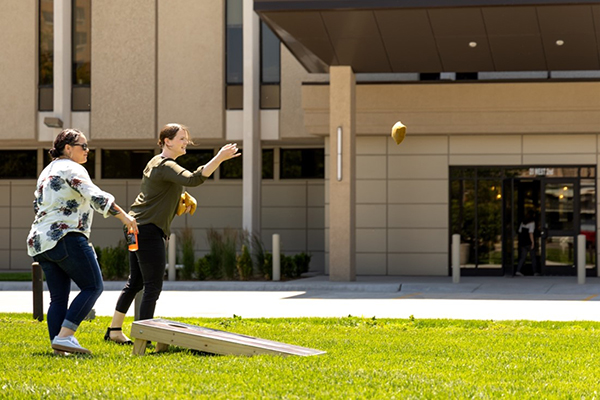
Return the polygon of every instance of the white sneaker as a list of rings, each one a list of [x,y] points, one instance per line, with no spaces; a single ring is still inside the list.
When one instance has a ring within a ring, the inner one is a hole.
[[[516,272],[515,275],[516,276],[525,276],[520,272]]]
[[[51,347],[55,350],[63,351],[71,353],[76,353],[91,354],[91,351],[85,348],[80,345],[75,337],[71,335],[66,337],[60,337],[56,336],[52,341]]]

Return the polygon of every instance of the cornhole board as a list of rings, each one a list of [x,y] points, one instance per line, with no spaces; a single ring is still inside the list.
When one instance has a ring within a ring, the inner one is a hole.
[[[193,325],[162,319],[147,319],[133,322],[132,326],[131,335],[134,340],[133,355],[144,355],[148,342],[156,341],[156,352],[165,351],[171,345],[197,350],[209,353],[225,355],[244,355],[248,356],[264,354],[287,356],[293,355],[306,356],[325,354],[325,351],[302,347],[274,341]]]

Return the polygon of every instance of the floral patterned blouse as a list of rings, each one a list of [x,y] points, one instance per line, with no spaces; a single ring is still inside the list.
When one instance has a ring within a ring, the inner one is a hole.
[[[43,170],[38,179],[34,203],[35,218],[27,239],[27,247],[29,256],[34,256],[53,248],[59,240],[69,232],[79,232],[89,238],[93,215],[92,209],[99,212],[106,218],[110,215],[109,210],[115,200],[113,195],[103,191],[93,183],[86,169],[81,165],[69,159],[55,159]]]

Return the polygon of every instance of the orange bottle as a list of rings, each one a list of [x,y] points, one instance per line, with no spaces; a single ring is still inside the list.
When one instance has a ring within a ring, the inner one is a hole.
[[[133,252],[138,250],[138,242],[137,233],[133,231],[134,230],[130,228],[128,233],[127,236],[128,250]]]

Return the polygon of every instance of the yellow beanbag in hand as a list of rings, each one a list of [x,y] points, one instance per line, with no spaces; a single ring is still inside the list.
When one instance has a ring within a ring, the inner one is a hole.
[[[179,216],[183,214],[186,210],[189,205],[190,207],[190,215],[193,215],[195,212],[197,207],[197,203],[196,199],[187,192],[184,192],[181,196],[178,206],[176,214]]]

